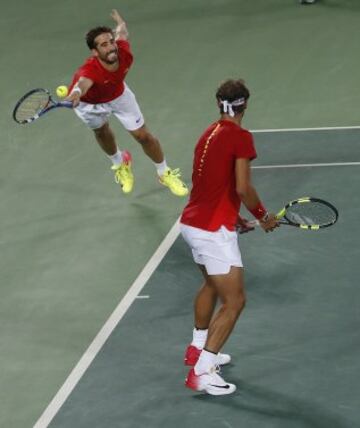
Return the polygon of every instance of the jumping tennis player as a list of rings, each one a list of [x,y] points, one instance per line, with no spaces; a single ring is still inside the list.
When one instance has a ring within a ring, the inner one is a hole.
[[[238,216],[241,201],[259,222],[264,231],[271,231],[278,226],[275,215],[268,213],[251,182],[250,163],[257,155],[254,147],[252,134],[241,126],[250,93],[242,80],[227,80],[217,89],[216,96],[221,116],[219,120],[207,128],[200,138],[195,149],[192,178],[193,184],[189,201],[183,211],[180,222],[182,236],[191,248],[194,260],[198,265],[204,277],[204,282],[195,299],[194,306],[194,322],[193,339],[185,354],[185,364],[193,367],[189,372],[185,383],[188,388],[214,395],[230,394],[235,391],[236,385],[227,382],[219,375],[218,366],[230,362],[230,355],[219,353],[231,332],[245,304],[243,265],[236,232],[238,226],[246,230],[248,222]],[[221,305],[216,313],[214,309],[219,298]]]
[[[145,125],[143,116],[134,94],[124,80],[133,62],[133,58],[128,40],[128,31],[124,21],[117,11],[113,9],[111,16],[117,25],[114,31],[108,27],[97,27],[89,31],[86,36],[86,42],[92,54],[76,72],[70,87],[70,94],[67,99],[72,102],[76,114],[88,127],[94,131],[95,137],[101,148],[110,158],[115,175],[115,181],[120,184],[123,192],[128,193],[133,190],[134,178],[131,168],[132,157],[128,151],[120,151],[115,141],[115,136],[108,123],[108,118],[112,114],[121,122],[124,127],[141,145],[146,155],[154,162],[159,178],[160,183],[169,188],[172,193],[178,196],[184,196],[188,194],[188,189],[180,178],[180,173],[178,169],[170,169],[167,164],[159,141],[149,131]]]

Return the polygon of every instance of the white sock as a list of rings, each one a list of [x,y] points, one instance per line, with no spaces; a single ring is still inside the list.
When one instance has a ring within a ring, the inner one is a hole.
[[[209,373],[211,368],[215,366],[216,364],[217,358],[217,354],[207,351],[203,349],[197,362],[195,366],[194,367],[194,371],[196,375],[200,375],[205,373]]]
[[[165,173],[168,168],[166,161],[166,159],[164,159],[163,162],[159,163],[155,163],[154,161],[154,164],[157,170],[157,172],[160,177]]]
[[[193,331],[193,339],[191,343],[192,346],[194,346],[199,349],[203,349],[205,345],[208,333],[208,330],[206,329],[198,329],[194,328]]]
[[[110,159],[113,164],[113,165],[117,167],[121,165],[122,161],[122,152],[117,147],[117,152],[113,155],[107,155],[109,159]]]

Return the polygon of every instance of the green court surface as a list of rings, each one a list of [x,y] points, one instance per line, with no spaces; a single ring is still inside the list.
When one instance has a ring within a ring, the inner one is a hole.
[[[359,419],[358,400],[360,388],[356,378],[359,370],[357,332],[359,317],[357,302],[360,297],[354,263],[360,256],[357,246],[356,219],[360,213],[358,204],[355,212],[341,211],[341,217],[336,227],[316,233],[298,231],[286,226],[269,236],[259,231],[240,237],[240,245],[243,250],[246,269],[248,304],[226,348],[232,355],[233,363],[222,371],[227,378],[238,384],[238,391],[231,397],[212,397],[196,394],[184,388],[182,384],[187,372],[182,363],[184,349],[192,334],[192,299],[201,279],[184,242],[178,238],[74,391],[53,421],[50,427],[139,427],[239,427],[355,427]],[[279,192],[300,195],[306,194],[311,189],[341,207],[352,197],[352,190],[342,186],[353,175],[353,186],[360,186],[360,178],[354,174],[359,166],[351,166],[347,161],[349,154],[355,152],[359,131],[325,132],[307,132],[262,134],[258,136],[260,152],[271,168],[255,171],[260,189],[280,208]],[[265,141],[273,150],[282,148],[282,167],[291,165],[297,150],[304,150],[311,143],[313,155],[303,159],[310,165],[329,144],[334,148],[322,160],[330,165],[298,168],[280,168],[273,163],[277,157],[265,152]],[[348,153],[342,156],[339,141],[347,147]],[[336,161],[345,163],[340,166],[329,166]],[[351,248],[351,258],[344,248]]]
[[[294,0],[167,0],[110,2],[17,0],[2,3],[1,25],[2,47],[1,80],[0,223],[1,227],[0,288],[0,427],[17,428],[36,426],[109,428],[118,427],[353,427],[360,426],[357,335],[359,316],[357,221],[360,213],[359,189],[359,114],[357,37],[360,7],[357,0],[323,0],[312,6],[301,6]],[[109,164],[86,129],[71,111],[54,112],[27,127],[15,124],[10,116],[17,99],[33,87],[45,87],[53,91],[58,84],[69,84],[74,70],[88,54],[82,35],[91,27],[100,24],[110,25],[109,12],[116,6],[128,23],[135,62],[126,81],[135,92],[150,129],[160,138],[170,165],[181,168],[185,180],[190,183],[193,147],[201,131],[218,116],[213,98],[218,83],[226,77],[245,77],[252,94],[244,126],[265,132],[254,133],[259,156],[254,165],[254,181],[266,204],[275,211],[291,198],[310,193],[333,202],[340,210],[339,224],[324,232],[306,233],[284,227],[269,236],[257,231],[240,238],[246,269],[248,305],[227,347],[234,361],[223,375],[239,385],[236,395],[217,399],[194,394],[182,386],[186,372],[181,359],[192,330],[191,303],[200,279],[182,239],[164,240],[186,202],[174,197],[157,183],[154,167],[116,121],[111,121],[121,147],[131,150],[134,160],[135,190],[126,198],[113,182]],[[99,353],[84,355],[91,364],[77,383],[69,376],[121,300],[125,314]],[[134,303],[127,293],[162,242],[168,243],[153,267],[164,257]],[[67,378],[72,394],[56,395]],[[304,129],[299,131],[269,131],[269,129]],[[59,410],[50,404],[55,395]]]

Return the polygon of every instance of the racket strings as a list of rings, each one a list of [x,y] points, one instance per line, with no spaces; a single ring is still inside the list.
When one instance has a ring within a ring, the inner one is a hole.
[[[314,225],[325,225],[334,223],[337,219],[337,213],[330,207],[322,203],[314,202],[309,203],[301,203],[295,204],[289,207],[286,211],[286,218],[291,222],[296,224],[309,225],[309,226]]]
[[[48,105],[49,101],[49,95],[45,92],[35,92],[30,95],[22,101],[18,108],[16,112],[16,116],[17,120],[22,121],[30,119],[37,115],[41,111]]]

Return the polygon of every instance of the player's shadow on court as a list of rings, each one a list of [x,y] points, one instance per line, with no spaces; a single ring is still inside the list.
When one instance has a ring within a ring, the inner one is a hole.
[[[270,418],[273,423],[277,420],[279,421],[279,426],[293,427],[322,428],[350,428],[349,424],[338,416],[308,401],[302,400],[261,387],[236,379],[232,379],[237,386],[237,390],[232,396],[215,397],[208,395],[195,395],[194,399],[202,401],[211,401],[211,405],[221,406],[229,408],[229,415],[233,412],[244,412],[251,413],[259,416],[259,425],[263,422],[263,417]],[[239,413],[237,413],[237,418],[239,418]]]

